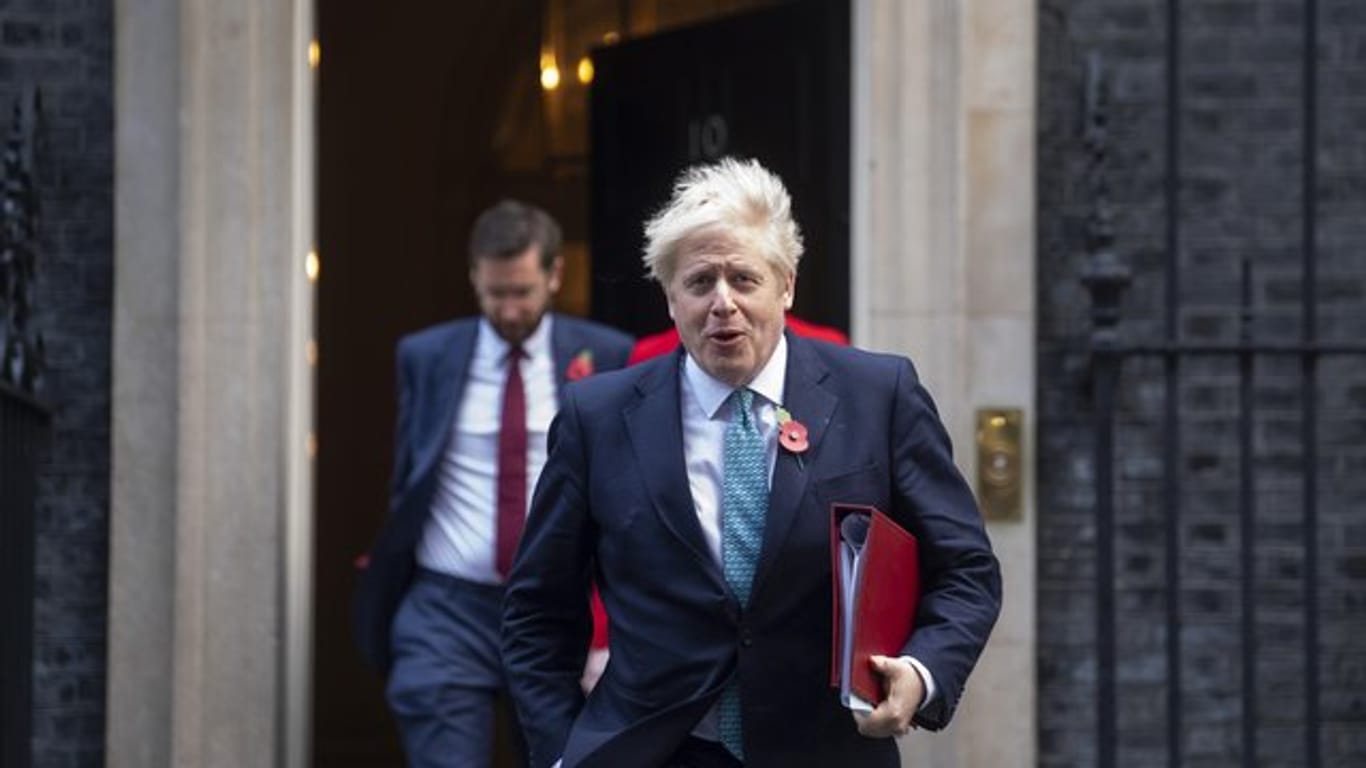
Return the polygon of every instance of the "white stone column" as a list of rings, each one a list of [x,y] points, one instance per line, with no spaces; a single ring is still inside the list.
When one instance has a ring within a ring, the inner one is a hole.
[[[312,330],[312,289],[303,269],[312,241],[312,76],[307,57],[312,31],[311,1],[118,0],[115,4],[116,196],[114,370],[107,763],[114,767],[303,766],[307,758],[308,643],[311,495],[308,437],[311,421],[311,371],[304,351]]]
[[[1032,766],[1036,760],[1034,421],[1035,414],[1034,155],[1035,3],[1025,0],[854,0],[853,198],[853,338],[859,345],[910,355],[937,401],[965,476],[975,478],[975,412],[982,407],[1016,407],[1024,410],[1024,519],[988,525],[1005,575],[1004,611],[953,724],[941,735],[914,733],[902,741],[903,764],[917,766]]]

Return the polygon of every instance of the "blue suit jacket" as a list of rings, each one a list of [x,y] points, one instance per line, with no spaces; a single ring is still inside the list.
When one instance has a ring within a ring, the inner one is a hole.
[[[784,406],[809,429],[809,448],[801,460],[780,448],[772,482],[769,516],[750,605],[742,611],[706,545],[691,498],[682,445],[679,375],[681,352],[571,386],[550,435],[550,456],[540,479],[505,599],[504,660],[535,768],[544,768],[563,755],[564,766],[659,766],[679,745],[739,670],[748,766],[898,766],[894,742],[863,738],[830,684],[831,603],[830,504],[837,502],[873,504],[920,538],[923,588],[916,630],[903,651],[923,661],[939,685],[937,701],[917,718],[924,728],[945,726],[1000,610],[1000,573],[971,492],[952,462],[949,440],[909,360],[789,336]],[[586,702],[578,684],[589,633],[588,582],[595,574],[610,618],[611,663]]]
[[[433,326],[402,338],[397,348],[397,382],[398,398],[394,470],[389,504],[390,513],[360,577],[353,605],[353,631],[357,643],[368,662],[383,671],[388,669],[390,627],[399,602],[408,588],[415,566],[415,550],[430,510],[438,470],[462,396],[477,336],[478,318],[468,318]],[[551,343],[560,403],[564,402],[566,375],[572,360],[585,350],[591,353],[594,368],[599,371],[619,368],[625,363],[633,343],[630,337],[616,330],[576,318],[557,314],[553,318]]]

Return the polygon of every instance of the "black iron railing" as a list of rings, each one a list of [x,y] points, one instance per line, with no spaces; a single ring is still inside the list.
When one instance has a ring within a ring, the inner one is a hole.
[[[40,467],[45,460],[51,439],[51,414],[37,397],[43,388],[46,363],[43,336],[34,321],[39,254],[39,208],[32,174],[33,154],[42,119],[41,94],[34,93],[31,110],[25,115],[21,101],[14,104],[11,128],[0,153],[0,766],[26,766],[31,764],[35,575],[35,521]]]
[[[1302,626],[1303,743],[1299,751],[1308,767],[1322,766],[1319,549],[1318,372],[1322,359],[1344,356],[1366,358],[1366,344],[1320,341],[1318,332],[1317,212],[1317,13],[1315,0],[1306,0],[1303,75],[1303,121],[1302,230],[1300,234],[1301,315],[1299,340],[1275,342],[1256,339],[1252,262],[1242,259],[1237,339],[1226,342],[1197,342],[1183,339],[1178,328],[1181,295],[1179,258],[1180,188],[1179,0],[1169,0],[1166,202],[1165,326],[1162,339],[1132,342],[1120,334],[1122,297],[1131,280],[1130,270],[1116,254],[1106,174],[1108,143],[1105,76],[1098,56],[1088,60],[1084,140],[1089,160],[1087,181],[1092,207],[1087,230],[1088,262],[1082,280],[1092,296],[1091,331],[1086,350],[1091,362],[1089,381],[1094,409],[1095,460],[1097,701],[1096,718],[1097,766],[1116,766],[1119,735],[1116,635],[1123,628],[1117,615],[1116,546],[1116,397],[1127,360],[1161,360],[1165,397],[1162,437],[1163,462],[1162,479],[1165,619],[1167,765],[1181,766],[1184,754],[1182,631],[1182,508],[1180,378],[1195,359],[1221,359],[1235,364],[1237,465],[1235,521],[1238,529],[1239,649],[1240,704],[1237,751],[1243,766],[1257,766],[1267,744],[1259,744],[1260,724],[1273,703],[1259,700],[1257,536],[1260,519],[1255,479],[1254,390],[1259,359],[1290,359],[1299,361],[1300,531],[1303,580],[1299,603]]]

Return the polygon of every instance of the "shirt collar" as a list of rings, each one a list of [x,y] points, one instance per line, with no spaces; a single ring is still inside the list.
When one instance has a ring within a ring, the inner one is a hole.
[[[552,321],[552,313],[546,312],[542,317],[536,328],[522,343],[522,349],[528,358],[543,358],[549,356]],[[505,359],[511,347],[496,331],[486,317],[481,317],[478,326],[478,345],[492,353],[493,359],[500,361]]]
[[[690,354],[685,354],[683,372],[687,382],[708,419],[714,418],[735,388],[714,378],[703,370]],[[788,349],[785,334],[779,336],[778,342],[768,361],[747,387],[774,405],[781,405],[784,388]]]

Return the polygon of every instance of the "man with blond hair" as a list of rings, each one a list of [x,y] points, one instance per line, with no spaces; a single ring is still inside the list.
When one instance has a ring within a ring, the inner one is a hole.
[[[645,265],[663,288],[683,349],[570,387],[551,433],[549,453],[504,601],[503,649],[509,680],[535,768],[621,766],[688,768],[825,766],[891,768],[899,764],[892,736],[906,733],[913,723],[933,730],[947,725],[1000,609],[1000,572],[970,491],[953,464],[948,438],[909,360],[802,338],[786,332],[784,316],[792,304],[802,243],[787,191],[777,177],[757,163],[727,160],[690,169],[679,179],[669,204],[647,224]],[[831,685],[831,504],[875,505],[920,539],[921,587],[917,628],[897,656],[873,658],[888,696],[868,713],[850,714]],[[589,638],[588,584],[595,578],[610,619],[610,663],[585,700],[578,681]]]

